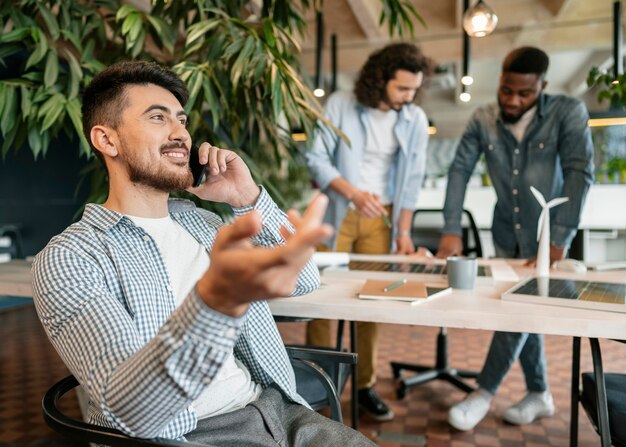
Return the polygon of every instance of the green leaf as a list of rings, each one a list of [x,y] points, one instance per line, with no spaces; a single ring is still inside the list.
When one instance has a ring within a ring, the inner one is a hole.
[[[204,76],[202,80],[205,101],[208,103],[208,107],[212,117],[213,129],[215,130],[219,124],[219,113],[220,109],[219,105],[219,101],[209,78]]]
[[[48,53],[46,60],[44,75],[44,87],[48,88],[55,84],[58,78],[59,67],[59,63],[57,54],[55,50],[51,49]]]
[[[202,87],[203,74],[200,70],[196,70],[192,75],[188,83],[189,95],[189,99],[185,107],[188,112],[193,109],[199,92]]]
[[[22,50],[22,46],[15,44],[3,44],[5,45],[0,45],[0,60],[17,53]],[[4,66],[4,61],[2,61],[2,62]]]
[[[58,23],[56,19],[49,9],[42,3],[38,3],[38,10],[46,25],[51,36],[53,40],[58,40],[60,35],[59,27]]]
[[[218,25],[219,25],[220,21],[216,19],[209,20],[205,20],[197,23],[189,27],[187,31],[187,36],[185,46],[188,46],[198,39],[205,36],[206,32],[207,33]]]
[[[43,146],[40,131],[38,127],[34,122],[29,125],[28,136],[28,142],[32,152],[35,159],[37,159],[42,150]]]
[[[0,121],[0,130],[4,136],[16,125],[16,117],[18,101],[16,91],[16,87],[4,85],[3,98],[4,107],[2,111],[2,115]]]
[[[45,36],[41,35],[39,38],[36,49],[31,54],[27,60],[25,68],[26,69],[39,63],[43,58],[46,54],[48,50],[48,45]]]
[[[20,89],[20,95],[21,101],[20,105],[21,113],[23,118],[28,118],[32,110],[31,91],[30,89],[22,86]]]
[[[140,17],[139,13],[134,12],[136,13],[129,14],[123,21],[121,31],[122,35],[126,36],[129,32],[136,22],[140,21]]]
[[[83,76],[83,72],[81,67],[78,61],[75,57],[70,51],[66,53],[69,64],[70,69],[69,78],[68,99],[71,99],[77,96],[79,90],[80,82]]]
[[[70,41],[79,53],[83,53],[83,50],[82,45],[79,39],[72,31],[68,30],[61,30],[61,34],[63,35],[66,40]]]
[[[6,43],[7,42],[15,42],[22,41],[31,34],[31,29],[27,27],[23,28],[19,28],[9,32],[0,34],[0,42]]]
[[[79,98],[75,98],[68,101],[66,105],[66,109],[67,113],[71,120],[75,130],[79,137],[81,145],[81,153],[89,156],[91,153],[91,148],[84,135],[81,114],[81,108]]]
[[[128,37],[131,41],[136,42],[140,34],[143,30],[143,22],[141,19],[141,15],[138,13],[133,15],[133,17],[136,17],[129,31],[128,32]]]
[[[136,12],[137,12],[137,10],[134,5],[128,4],[124,4],[117,12],[116,17],[116,21],[119,21],[123,19],[131,13]]]
[[[134,44],[131,53],[131,57],[135,58],[140,54],[144,47],[145,39],[145,33],[141,27],[141,31],[138,37],[134,42]]]
[[[4,159],[13,145],[16,136],[20,127],[21,126],[14,126],[7,134],[3,135],[4,142],[0,150],[0,153],[3,159]]]
[[[66,98],[62,94],[58,93],[51,96],[42,106],[39,111],[38,116],[40,117],[44,117],[41,127],[41,131],[44,132],[49,128],[56,122],[64,108],[66,104]]]

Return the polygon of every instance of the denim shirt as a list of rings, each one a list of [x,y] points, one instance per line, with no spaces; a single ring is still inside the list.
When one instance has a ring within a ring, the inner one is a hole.
[[[349,201],[343,196],[329,187],[330,183],[341,176],[354,185],[358,184],[360,173],[359,168],[366,144],[366,126],[369,108],[358,103],[354,94],[347,92],[336,92],[327,99],[324,116],[345,134],[350,142],[350,146],[326,125],[322,123],[315,135],[311,150],[306,154],[307,164],[314,179],[322,190],[329,196],[330,202],[324,220],[332,225],[337,233],[348,209]],[[389,196],[393,199],[392,223],[392,244],[394,244],[397,231],[397,224],[401,209],[414,210],[425,173],[428,136],[427,132],[428,122],[424,111],[413,103],[402,107],[393,131],[399,143],[388,181]],[[334,247],[334,238],[327,243]]]
[[[508,252],[519,250],[519,255],[524,258],[536,257],[537,247],[537,225],[541,207],[530,191],[532,185],[542,193],[547,201],[557,197],[568,197],[569,201],[551,210],[551,242],[558,247],[569,247],[576,232],[585,198],[593,179],[593,148],[586,107],[580,100],[566,96],[541,94],[537,103],[537,113],[529,125],[522,141],[518,141],[502,122],[498,105],[492,104],[477,109],[466,128],[460,142],[453,162],[450,168],[444,210],[445,219],[444,234],[461,234],[461,216],[467,182],[482,153],[485,157],[488,171],[497,195],[497,201],[493,215],[492,232],[495,244]]]

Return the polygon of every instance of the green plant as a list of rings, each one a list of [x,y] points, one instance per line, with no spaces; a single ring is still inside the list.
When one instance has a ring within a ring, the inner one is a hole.
[[[92,156],[82,132],[79,94],[97,72],[112,62],[123,59],[154,60],[172,67],[188,85],[191,97],[187,106],[190,131],[196,141],[206,141],[236,150],[247,162],[256,180],[263,183],[281,206],[286,206],[298,198],[308,182],[301,151],[291,138],[289,129],[300,128],[311,134],[317,120],[322,118],[320,105],[303,81],[296,59],[299,47],[296,37],[304,31],[306,10],[320,7],[319,0],[265,0],[258,2],[243,0],[156,0],[145,10],[121,0],[16,0],[2,2],[0,9],[0,73],[6,73],[0,80],[0,132],[3,142],[0,151],[3,157],[27,144],[35,158],[44,157],[51,141],[62,131],[77,140],[78,154],[68,152],[68,156]],[[391,35],[413,30],[413,18],[423,22],[408,0],[383,0],[381,23],[387,21]],[[91,184],[91,201],[103,201],[106,195],[106,176],[96,161],[85,170]]]
[[[597,97],[597,101],[601,103],[606,100],[609,100],[611,106],[615,107],[619,106],[626,107],[626,74],[621,74],[616,77],[611,73],[601,70],[597,67],[592,67],[587,78],[587,83],[588,87],[597,86],[599,89]]]

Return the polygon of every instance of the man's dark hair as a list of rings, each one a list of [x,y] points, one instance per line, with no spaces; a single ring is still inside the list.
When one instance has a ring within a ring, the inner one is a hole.
[[[122,113],[126,105],[126,88],[131,85],[139,85],[154,84],[168,90],[184,107],[189,97],[189,93],[186,86],[176,73],[167,68],[155,63],[142,61],[122,61],[112,65],[97,74],[85,90],[82,97],[82,113],[83,131],[86,138],[95,154],[104,165],[104,160],[100,151],[96,150],[90,138],[91,129],[97,125],[106,125],[115,129],[119,126]]]
[[[544,77],[548,69],[549,63],[549,56],[543,51],[534,47],[525,46],[516,49],[510,52],[505,58],[502,65],[502,72],[510,72],[524,74],[535,74],[540,77]]]
[[[377,108],[385,98],[385,88],[388,81],[394,78],[398,70],[404,70],[414,73],[423,72],[426,77],[430,73],[432,65],[430,59],[426,58],[417,46],[407,43],[395,43],[387,46],[371,54],[362,69],[356,82],[354,92],[359,103],[372,108]]]

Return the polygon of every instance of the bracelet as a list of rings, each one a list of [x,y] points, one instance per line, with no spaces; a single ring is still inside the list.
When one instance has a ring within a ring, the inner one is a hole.
[[[411,235],[411,231],[409,230],[401,230],[403,231],[398,231],[398,236],[405,237],[410,237]]]

